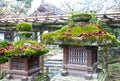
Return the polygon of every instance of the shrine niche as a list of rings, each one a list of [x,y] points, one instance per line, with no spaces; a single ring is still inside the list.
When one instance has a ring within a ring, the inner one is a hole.
[[[61,45],[61,46],[63,49],[63,60],[64,58],[63,63],[63,69],[64,71],[62,73],[63,76],[67,76],[66,75],[71,73],[70,70],[76,71],[81,73],[81,74],[85,76],[86,75],[91,73],[97,69],[97,63],[98,65],[97,56],[97,51],[98,47],[96,46],[79,46],[65,45]],[[82,73],[83,72],[85,73]]]
[[[40,60],[39,56],[30,56],[32,57],[27,58],[29,57],[14,57],[10,58],[10,63],[9,72],[10,76],[14,77],[17,76],[22,76],[26,77],[34,75],[38,75],[40,70],[40,66],[41,68],[40,64]]]

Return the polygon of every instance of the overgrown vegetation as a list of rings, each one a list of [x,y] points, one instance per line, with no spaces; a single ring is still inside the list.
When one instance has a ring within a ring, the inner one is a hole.
[[[77,45],[94,45],[96,42],[96,45],[113,45],[111,44],[118,45],[119,43],[119,41],[117,41],[115,36],[111,34],[110,34],[106,31],[101,28],[100,27],[99,23],[94,21],[96,21],[96,16],[92,15],[92,16],[89,14],[82,14],[78,15],[75,15],[73,16],[68,19],[71,19],[73,17],[77,20],[80,20],[79,23],[71,24],[67,24],[69,25],[64,26],[59,30],[52,32],[44,34],[43,33],[42,40],[44,43],[55,44],[62,44]],[[88,17],[90,22],[89,23],[87,19],[87,22],[83,20],[84,17],[85,16],[87,15]],[[77,17],[74,16],[79,16]],[[80,16],[84,16],[82,17]]]
[[[20,22],[16,25],[16,29],[19,31],[32,31],[32,24],[27,22]]]
[[[29,56],[36,55],[40,55],[44,54],[48,52],[48,50],[45,46],[40,43],[36,42],[38,41],[32,40],[19,40],[21,41],[14,42],[12,47],[12,45],[10,45],[8,50],[5,51],[5,55],[10,57],[19,56]]]

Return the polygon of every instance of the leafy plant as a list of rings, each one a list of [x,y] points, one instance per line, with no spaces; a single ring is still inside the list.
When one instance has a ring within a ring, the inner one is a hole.
[[[7,72],[8,71],[5,70],[1,71],[1,73],[0,80],[5,78],[7,73]]]
[[[7,40],[0,40],[0,47],[4,47],[8,45],[9,43],[9,41]]]
[[[8,61],[8,58],[2,55],[0,55],[0,64],[2,64]]]
[[[18,37],[19,35],[20,39],[25,38],[30,38],[32,36],[32,32],[29,32],[26,31],[22,32],[18,32]]]

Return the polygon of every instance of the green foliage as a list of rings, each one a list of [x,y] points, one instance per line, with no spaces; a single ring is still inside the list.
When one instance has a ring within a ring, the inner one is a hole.
[[[92,45],[94,43],[98,44],[97,43],[96,41],[98,40],[97,37],[98,36],[90,36],[83,38],[83,40],[85,42],[82,42],[87,44],[85,45]]]
[[[32,24],[27,22],[19,22],[16,26],[17,30],[20,31],[31,31],[32,29]]]
[[[18,41],[13,43],[14,46],[17,47],[25,45],[23,44],[26,43],[31,43],[32,45],[36,45],[38,42],[34,40],[20,40]]]
[[[44,41],[44,43],[54,44],[58,44],[73,45],[94,45],[92,44],[97,45],[118,45],[120,44],[118,40],[117,41],[115,36],[110,34],[103,30],[102,30],[98,27],[96,26],[98,25],[86,24],[88,25],[84,24],[73,24],[69,25],[63,26],[64,27],[59,30],[52,32],[43,34],[42,37],[42,41]]]
[[[28,48],[24,50],[25,55],[29,56],[33,54],[36,54],[36,50]]]
[[[118,62],[120,62],[119,58],[120,59],[119,57],[115,58],[112,57],[108,59],[108,64],[120,63]]]
[[[6,49],[5,48],[9,43],[9,41],[5,40],[0,40],[0,64],[4,63],[8,61],[8,59],[5,55],[4,57],[4,52],[2,52]]]
[[[3,53],[6,53],[4,54],[6,57],[11,56],[13,56],[15,53],[16,52],[18,53],[17,49],[15,52],[15,50],[11,49],[12,50],[7,50]]]
[[[0,47],[4,47],[8,45],[9,43],[9,41],[7,40],[0,40]]]
[[[117,41],[115,36],[108,33],[106,34],[104,34],[99,37],[98,42],[99,45],[108,45],[119,46],[120,42],[119,44],[119,41]]]
[[[96,31],[96,32],[100,30],[97,26],[91,25],[87,25],[84,27],[82,27],[78,25],[79,26],[75,26],[71,29],[71,33],[75,36],[82,33],[86,33]]]
[[[60,34],[64,31],[63,28],[61,32],[61,30],[57,30],[48,34],[48,33],[43,34],[42,37],[42,42],[46,42],[50,44],[51,43],[53,43],[55,38],[60,36],[58,35]],[[48,38],[49,39],[46,38],[47,36]]]
[[[78,26],[76,26],[72,28],[71,33],[75,36],[81,32],[81,34],[84,29]]]
[[[8,61],[8,57],[4,56],[0,54],[0,64],[2,64]]]
[[[0,27],[12,27],[16,26],[16,24],[0,24]]]
[[[34,79],[33,81],[50,81],[50,79],[48,75],[44,74],[43,74],[39,76]]]
[[[8,57],[21,56],[28,56],[37,55],[41,55],[47,53],[49,51],[45,46],[40,43],[36,42],[38,41],[32,40],[20,40],[18,41],[13,43],[13,46],[15,46],[11,49],[5,50],[4,54],[5,53],[4,55]]]
[[[91,16],[91,20],[89,20],[93,23],[98,24],[99,21],[98,20],[96,15],[94,14],[90,14]]]
[[[18,32],[18,35],[20,39],[23,39],[26,38],[24,39],[29,38],[32,36],[32,32],[29,32],[26,31],[22,32]]]
[[[100,24],[100,28],[103,30],[107,31],[108,33],[112,33],[113,30],[108,26],[106,22],[101,21],[99,22]]]
[[[62,32],[65,32],[69,26],[65,25],[67,26],[63,26],[61,29]]]
[[[74,14],[72,15],[72,19],[74,22],[83,21],[89,21],[91,19],[91,15],[89,14],[84,13],[80,14]]]
[[[86,13],[81,13],[77,14],[73,14],[70,18],[69,16],[68,23],[68,24],[72,24],[76,22],[87,22],[91,19],[91,15]]]

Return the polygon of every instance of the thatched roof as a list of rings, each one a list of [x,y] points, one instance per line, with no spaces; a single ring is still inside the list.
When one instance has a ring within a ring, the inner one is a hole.
[[[44,16],[48,15],[46,16],[53,15],[61,15],[66,14],[66,12],[60,9],[53,5],[49,3],[43,3],[36,9],[38,10],[33,11],[32,10],[30,14],[29,12],[29,16],[33,16],[31,17],[36,16]]]

